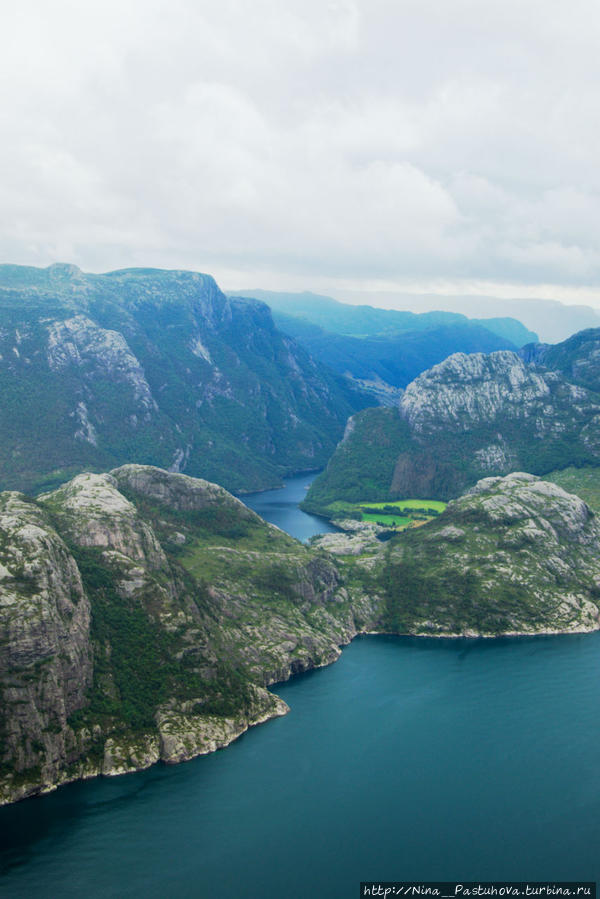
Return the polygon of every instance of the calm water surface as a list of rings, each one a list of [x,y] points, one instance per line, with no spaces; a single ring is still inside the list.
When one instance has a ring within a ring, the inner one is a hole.
[[[298,504],[305,498],[308,487],[318,474],[312,473],[287,479],[283,488],[245,495],[239,497],[243,502],[264,518],[305,543],[311,536],[322,533],[337,531],[326,519],[305,513],[298,508]]]
[[[296,678],[276,689],[292,708],[290,715],[252,729],[227,749],[176,767],[157,766],[143,773],[67,786],[50,795],[0,809],[0,897],[210,897],[216,899],[356,897],[360,879],[417,879],[600,880],[600,634],[563,637],[442,641],[370,636],[355,640],[335,665]]]
[[[277,689],[293,709],[288,716],[254,728],[226,750],[174,767],[157,766],[139,774],[67,786],[53,794],[0,810],[4,846],[0,896],[7,897],[353,897],[361,879],[600,879],[600,635],[492,641],[443,641],[374,637],[357,638],[334,666],[303,675]]]

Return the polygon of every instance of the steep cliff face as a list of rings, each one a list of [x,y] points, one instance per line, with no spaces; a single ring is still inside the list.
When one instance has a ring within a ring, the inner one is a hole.
[[[79,570],[65,544],[52,525],[49,516],[25,497],[15,493],[0,494],[0,759],[2,775],[7,775],[15,796],[27,781],[54,782],[72,754],[77,754],[78,748],[73,732],[67,727],[68,718],[86,703],[86,693],[92,682],[92,654],[90,644],[90,602],[83,586]]]
[[[373,616],[377,601],[361,593],[352,599],[332,561],[273,528],[217,485],[149,467],[127,465],[108,474],[83,474],[34,502],[11,492],[0,496],[0,688],[2,695],[0,801],[8,801],[42,791],[74,778],[133,770],[160,760],[175,762],[224,746],[252,724],[286,711],[285,705],[264,687],[293,673],[334,661],[340,649]]]
[[[337,449],[325,473],[314,484],[307,498],[307,507],[324,512],[335,499],[383,499],[401,496],[452,498],[482,476],[520,469],[541,474],[573,464],[600,463],[600,379],[596,371],[596,357],[600,357],[600,330],[577,335],[559,346],[523,354],[527,360],[510,351],[468,355],[456,354],[420,375],[408,386],[395,410],[370,409],[355,415],[350,436]],[[364,464],[367,451],[376,460],[372,466]]]
[[[250,726],[288,710],[267,687],[295,673],[335,661],[342,646],[362,631],[435,635],[570,632],[599,628],[600,526],[586,504],[555,486],[521,474],[483,480],[469,494],[452,503],[438,519],[383,544],[371,533],[309,549],[265,522],[221,488],[207,482],[145,466],[127,465],[103,475],[84,474],[34,502],[15,492],[0,495],[0,804],[47,791],[68,780],[140,769],[159,761],[178,762],[226,745]],[[322,550],[329,544],[336,557]]]
[[[257,301],[224,297],[212,278],[198,273],[136,269],[101,275],[85,274],[75,267],[57,265],[43,270],[0,265],[0,383],[3,399],[0,409],[2,487],[35,490],[54,486],[83,468],[105,470],[123,462],[138,461],[207,477],[240,491],[278,484],[283,472],[318,468],[325,463],[341,434],[348,414],[368,404],[360,392],[313,360],[294,340],[275,329],[268,307]]]

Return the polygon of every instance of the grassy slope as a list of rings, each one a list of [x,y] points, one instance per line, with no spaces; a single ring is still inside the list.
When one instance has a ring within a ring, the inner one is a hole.
[[[572,466],[562,470],[556,470],[545,475],[545,479],[558,485],[568,492],[575,494],[580,497],[595,511],[600,513],[600,468],[593,466],[584,466],[578,469]]]

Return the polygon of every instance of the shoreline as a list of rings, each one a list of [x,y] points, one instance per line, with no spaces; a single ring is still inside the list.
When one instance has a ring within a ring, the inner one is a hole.
[[[146,755],[135,764],[119,759],[119,743],[112,737],[108,736],[105,745],[105,753],[102,761],[92,764],[82,761],[78,772],[58,779],[52,783],[36,787],[20,796],[0,800],[0,808],[30,799],[40,798],[54,792],[62,786],[99,777],[115,777],[144,771],[157,764],[173,765],[181,764],[226,748],[251,729],[276,718],[283,717],[293,710],[269,687],[285,684],[297,676],[328,667],[338,661],[345,647],[350,645],[356,638],[373,636],[382,637],[447,640],[493,640],[555,636],[578,636],[600,632],[600,622],[595,628],[579,628],[566,631],[548,629],[533,631],[519,631],[499,633],[472,633],[435,634],[419,632],[399,634],[376,630],[358,630],[347,641],[337,645],[337,651],[332,658],[296,672],[290,671],[287,678],[269,682],[264,689],[271,701],[271,708],[257,711],[256,715],[243,721],[231,718],[207,717],[197,723],[198,733],[202,732],[204,745],[198,744],[175,756],[163,758],[164,736],[161,732],[141,734],[136,738],[123,741],[131,744],[135,742],[138,748],[146,747]],[[113,764],[107,764],[107,759],[111,760]]]

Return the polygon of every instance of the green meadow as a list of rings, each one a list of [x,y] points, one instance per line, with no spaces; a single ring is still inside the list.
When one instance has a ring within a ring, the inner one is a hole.
[[[334,503],[329,507],[333,517],[351,517],[399,530],[420,525],[432,519],[444,511],[447,503],[437,500],[403,499],[393,501],[348,503],[344,502]]]
[[[426,511],[433,510],[439,514],[446,508],[447,503],[438,500],[422,499],[401,499],[403,500],[379,502],[367,502],[359,503],[359,507],[372,509],[397,508],[400,512],[405,511]]]

